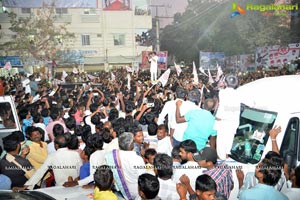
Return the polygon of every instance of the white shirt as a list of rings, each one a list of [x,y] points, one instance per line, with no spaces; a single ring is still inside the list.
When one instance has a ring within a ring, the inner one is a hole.
[[[47,133],[46,129],[46,125],[43,123],[34,123],[33,125],[34,127],[38,127],[42,129],[43,129],[44,133],[44,141],[48,141],[49,139],[48,133]]]
[[[171,138],[168,136],[166,136],[166,137],[160,140],[158,140],[157,147],[156,149],[157,153],[164,153],[169,155],[170,157],[171,155],[171,154],[173,147],[171,143]]]
[[[125,178],[129,191],[133,199],[137,197],[138,195],[138,177],[142,174],[146,173],[146,167],[142,158],[142,157],[137,155],[135,151],[126,151],[120,150],[119,152],[119,156],[121,163],[123,174]],[[111,153],[113,152],[109,152],[107,153]]]
[[[236,90],[232,88],[226,88],[219,91],[219,104],[216,115],[217,119],[218,118],[222,120],[216,120],[215,129],[216,130],[220,130],[225,128],[235,130],[239,125],[240,105],[240,99],[238,94]]]
[[[31,93],[31,89],[29,83],[30,85],[30,80],[27,78],[25,78],[22,82],[22,87],[24,88],[25,86],[25,94],[30,93]]]
[[[175,173],[173,177],[173,181],[177,183],[178,182],[180,182],[180,177],[185,174],[186,175],[188,176],[190,180],[190,184],[194,191],[195,191],[195,186],[196,180],[198,176],[203,174],[203,169],[205,168],[201,168],[197,162],[193,161],[188,161],[188,162],[184,164],[177,168],[176,167]]]
[[[175,116],[175,120],[173,124],[171,124],[171,128],[175,129],[174,130],[174,132],[173,136],[176,140],[181,142],[185,131],[188,125],[188,123],[187,122],[179,123],[176,122],[176,102],[181,99],[177,99],[176,101],[175,99],[175,108],[174,112]],[[185,101],[181,100],[182,102],[181,106],[180,107],[180,115],[183,116],[188,112],[195,109],[199,109],[199,107],[195,105],[196,104],[190,101]]]
[[[152,56],[149,60],[151,62],[150,67],[150,72],[157,72],[157,66],[158,60],[158,56],[154,55],[156,56]]]
[[[164,123],[165,116],[168,115],[168,127],[171,128],[171,124],[176,123],[176,100],[173,100],[166,102],[160,114],[159,115],[157,123],[159,125]]]
[[[29,187],[29,189],[33,189],[34,185],[38,183],[48,169],[48,168],[52,168],[55,177],[56,185],[59,186],[63,185],[67,180],[68,182],[68,177],[70,176],[74,179],[78,177],[79,177],[80,168],[82,164],[82,161],[80,157],[78,152],[71,150],[66,149],[68,148],[61,148],[56,151],[56,152],[49,155],[45,161],[41,166],[34,174],[24,185],[30,186]]]
[[[105,155],[106,151],[104,150],[98,150],[91,154],[90,159],[90,175],[87,177],[83,179],[78,181],[78,185],[81,186],[85,185],[93,181],[94,181],[94,174],[96,171],[96,169],[102,165],[104,165],[106,164],[105,159]]]
[[[112,151],[114,149],[119,149],[119,147],[118,138],[114,138],[111,142],[107,144],[108,143],[104,143],[103,148],[104,150],[108,152],[108,151]]]
[[[286,195],[289,199],[290,200],[298,200],[300,196],[300,188],[289,188],[283,187],[283,190],[282,188],[281,192]]]
[[[171,180],[173,179],[164,180],[160,178],[158,178],[160,184],[160,188],[159,192],[157,196],[161,198],[163,200],[173,200],[180,199],[176,189],[176,183]]]

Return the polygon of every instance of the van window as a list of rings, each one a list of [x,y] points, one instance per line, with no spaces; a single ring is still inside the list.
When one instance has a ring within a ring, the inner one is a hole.
[[[269,136],[267,133],[273,126],[278,113],[261,110],[255,109],[249,107],[244,104],[241,104],[240,124],[235,135],[232,147],[230,157],[235,160],[242,163],[248,163],[255,164],[259,162],[266,144]]]
[[[297,153],[299,151],[298,147],[300,142],[298,138],[299,138],[299,119],[295,117],[290,119],[284,135],[284,138],[280,149],[280,153],[283,158],[287,161],[288,160],[290,160],[289,167],[292,168],[296,167],[297,162]],[[300,159],[300,157],[299,156],[298,159],[299,161]],[[286,158],[289,156],[290,156],[290,158]],[[300,155],[299,153],[298,156]]]
[[[16,125],[13,113],[12,112],[12,108],[10,103],[8,102],[1,102],[0,105],[0,130],[3,129],[15,129],[16,127]]]

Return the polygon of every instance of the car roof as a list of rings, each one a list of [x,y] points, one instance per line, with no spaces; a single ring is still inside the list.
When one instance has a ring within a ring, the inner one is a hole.
[[[276,112],[295,113],[300,112],[300,96],[298,93],[300,86],[300,75],[284,75],[286,76],[269,77],[260,79],[241,86],[237,89],[241,102],[253,108],[270,111]]]

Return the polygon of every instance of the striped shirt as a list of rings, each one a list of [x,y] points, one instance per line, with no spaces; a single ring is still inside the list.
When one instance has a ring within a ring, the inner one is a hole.
[[[229,198],[232,187],[233,189],[233,184],[232,171],[229,167],[225,162],[220,162],[222,163],[217,163],[214,168],[210,169],[206,171],[203,171],[203,173],[208,175],[212,177],[212,179],[216,182],[217,186],[217,190],[220,194],[224,195],[228,198]]]

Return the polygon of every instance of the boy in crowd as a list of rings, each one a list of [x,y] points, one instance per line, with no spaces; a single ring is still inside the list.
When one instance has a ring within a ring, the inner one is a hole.
[[[117,200],[118,198],[112,191],[112,186],[114,181],[112,172],[107,165],[101,165],[96,171],[94,175],[95,186],[94,193],[94,200],[106,200],[108,199],[113,200]]]
[[[157,177],[153,175],[145,173],[145,174],[140,175],[138,179],[138,193],[142,200],[159,200],[161,199],[157,196],[160,188],[160,185]]]

